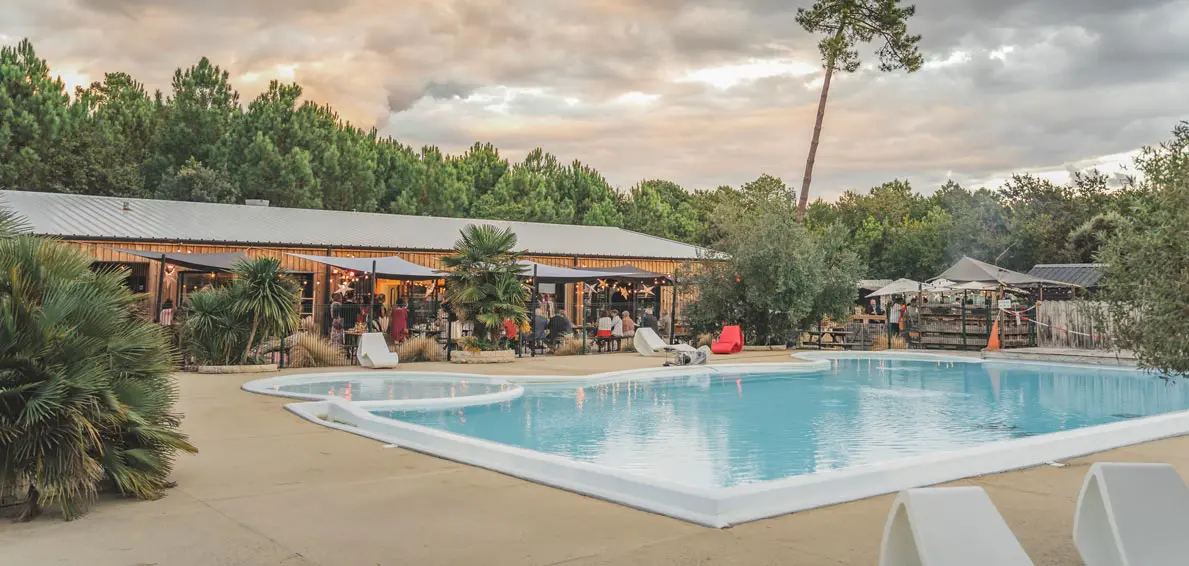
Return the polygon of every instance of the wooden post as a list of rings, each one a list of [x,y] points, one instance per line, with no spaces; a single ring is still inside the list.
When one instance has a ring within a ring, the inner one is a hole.
[[[676,314],[678,303],[678,281],[677,268],[674,269],[673,288],[673,296],[670,314],[670,327],[669,336],[670,344],[676,344],[676,327],[675,323],[676,319]]]
[[[157,289],[156,307],[154,315],[154,322],[160,322],[160,313],[162,305],[162,299],[164,291],[163,285],[163,281],[165,269],[166,256],[163,252],[160,258],[159,273]]]
[[[372,266],[370,285],[370,294],[368,310],[367,325],[365,332],[372,332],[371,325],[373,318],[376,305],[375,297],[376,295],[376,279],[377,263],[375,259]]]
[[[968,349],[966,329],[966,305],[967,291],[964,290],[961,301],[961,317],[963,350]]]
[[[537,307],[539,282],[538,281],[538,266],[534,261],[533,268],[533,273],[531,295],[530,330],[530,335],[529,339],[530,347],[530,353],[531,357],[535,357],[536,343],[537,338],[535,334],[536,325]]]

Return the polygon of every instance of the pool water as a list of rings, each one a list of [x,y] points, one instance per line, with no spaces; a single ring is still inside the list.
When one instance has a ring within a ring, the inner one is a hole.
[[[882,462],[904,457],[955,450],[981,444],[1122,421],[1135,418],[1189,409],[1189,385],[1131,371],[1091,368],[873,359],[836,360],[829,371],[807,374],[734,375],[702,367],[683,377],[622,382],[587,387],[527,386],[523,397],[502,403],[445,410],[375,410],[376,415],[500,443],[534,450],[691,486],[719,488]]]
[[[373,401],[451,398],[488,394],[507,390],[514,386],[504,383],[495,383],[461,378],[429,377],[395,373],[390,377],[379,377],[369,373],[365,379],[352,378],[275,386],[274,390],[282,392],[309,395],[327,395],[341,398],[347,401]]]

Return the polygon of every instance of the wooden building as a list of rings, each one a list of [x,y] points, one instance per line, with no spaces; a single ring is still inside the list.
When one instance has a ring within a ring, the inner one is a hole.
[[[643,270],[674,276],[706,256],[706,249],[619,228],[413,216],[271,207],[265,203],[237,205],[0,190],[0,204],[23,216],[36,234],[57,238],[88,251],[99,266],[127,269],[132,290],[145,293],[154,301],[182,301],[187,293],[226,275],[210,270],[181,267],[121,251],[198,254],[241,252],[251,257],[274,257],[303,283],[303,308],[329,303],[331,294],[344,280],[361,276],[290,255],[301,254],[360,258],[398,256],[421,265],[438,268],[466,225],[480,223],[511,227],[517,233],[519,246],[533,262],[562,267],[613,267],[629,264]],[[580,283],[556,287],[556,302],[576,321],[581,318],[583,295]],[[390,297],[412,292],[409,283],[379,281],[378,292],[389,292]],[[652,290],[659,299],[661,313],[672,312],[673,294],[659,292]]]

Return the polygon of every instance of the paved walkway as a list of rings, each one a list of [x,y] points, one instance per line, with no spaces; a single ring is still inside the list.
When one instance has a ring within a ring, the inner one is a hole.
[[[893,496],[889,495],[742,525],[731,529],[714,530],[404,450],[383,448],[381,443],[306,423],[283,409],[284,399],[242,393],[238,386],[253,375],[181,375],[184,427],[202,453],[182,458],[174,476],[180,485],[159,502],[103,500],[83,519],[67,523],[50,516],[25,525],[0,520],[0,565],[176,566],[253,565],[526,565],[667,564],[763,565],[876,564],[882,530]],[[1037,565],[1080,565],[1070,538],[1076,496],[1089,463],[1100,460],[1172,462],[1189,478],[1189,437],[1180,437],[1075,460],[1065,468],[1043,467],[957,482],[984,486]],[[580,358],[538,358],[509,365],[466,368],[477,372],[550,374],[598,372],[659,364],[635,355],[603,355]],[[744,352],[737,360],[776,361],[787,359],[785,352]],[[405,370],[460,370],[447,364],[409,364]]]

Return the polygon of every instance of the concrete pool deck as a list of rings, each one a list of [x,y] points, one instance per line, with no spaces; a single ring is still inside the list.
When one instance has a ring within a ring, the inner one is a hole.
[[[328,565],[577,564],[876,564],[882,531],[894,494],[750,523],[721,531],[707,528],[397,448],[306,422],[282,408],[288,400],[241,392],[240,384],[263,375],[182,375],[179,411],[187,415],[183,427],[202,453],[180,458],[174,477],[179,485],[158,502],[103,500],[84,518],[67,523],[51,515],[25,525],[0,519],[0,566],[55,564],[121,565],[323,564]],[[1071,460],[1062,468],[1046,466],[953,482],[984,487],[1036,564],[1081,564],[1070,540],[1076,498],[1089,464],[1096,461],[1164,461],[1189,478],[1189,439],[1188,435]],[[545,357],[492,366],[464,366],[461,371],[489,374],[584,374],[661,365],[660,359],[624,354],[566,358]],[[787,361],[787,351],[748,352],[729,358],[733,362]],[[399,369],[411,371],[460,371],[460,365],[410,364]]]

